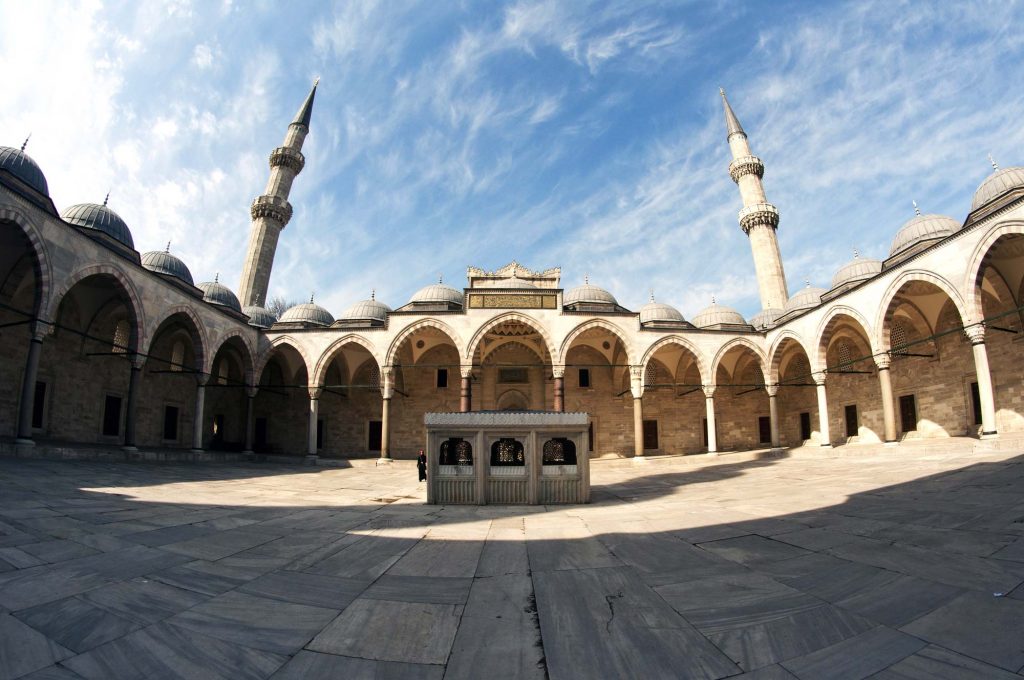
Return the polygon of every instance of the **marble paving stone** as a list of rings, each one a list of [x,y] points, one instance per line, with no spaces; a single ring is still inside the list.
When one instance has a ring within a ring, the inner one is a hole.
[[[191,561],[189,557],[166,552],[160,549],[134,545],[126,549],[103,553],[64,562],[57,565],[77,569],[87,569],[98,573],[112,580],[118,579],[122,580],[137,577],[154,571],[173,567]]]
[[[733,629],[708,636],[710,640],[743,668],[749,670],[807,654],[867,631],[875,626],[862,617],[847,613],[829,605],[824,605],[819,608],[801,612],[771,621]]]
[[[522,521],[518,520],[518,526],[505,527],[496,526],[497,522],[493,523],[483,546],[476,572],[476,576],[491,576],[509,574],[526,574],[529,570],[529,560]]]
[[[279,571],[266,574],[255,579],[238,588],[240,592],[276,600],[340,610],[344,609],[367,588],[369,582],[301,572]]]
[[[206,600],[207,596],[188,590],[168,585],[158,581],[139,577],[132,580],[113,584],[88,591],[77,597],[99,608],[143,625],[148,625],[174,615]]]
[[[926,646],[926,642],[889,628],[879,627],[806,655],[780,662],[783,666],[799,678],[811,680],[861,680],[896,663]]]
[[[762,574],[747,573],[720,576],[682,583],[656,587],[655,591],[686,619],[705,634],[715,633],[755,623],[762,623],[819,607],[823,604],[819,599],[798,591]]]
[[[303,571],[335,555],[347,547],[362,540],[366,536],[355,534],[344,534],[320,546],[309,550],[304,553],[298,552],[292,554],[290,561],[285,564],[285,569],[297,571]],[[277,541],[272,541],[252,550],[264,550],[269,554],[276,549]],[[278,541],[288,539],[284,537]]]
[[[0,680],[9,680],[49,666],[72,655],[73,653],[17,619],[9,614],[0,613]]]
[[[275,533],[270,531],[250,528],[241,528],[232,530],[220,531],[210,535],[195,538],[162,546],[164,550],[198,559],[214,561],[274,540],[281,537],[281,533]]]
[[[600,535],[599,539],[615,557],[637,570],[646,583],[653,586],[730,573],[744,573],[747,569],[727,559],[684,542],[672,535],[660,534],[653,535],[634,533],[627,534],[615,532]]]
[[[281,654],[291,654],[296,652],[322,628],[338,614],[338,610],[316,607],[260,597],[239,592],[229,592],[204,602],[169,619],[169,623],[222,640]]]
[[[426,575],[438,577],[473,577],[476,571],[484,541],[432,540],[428,537],[422,540],[406,553],[388,570],[388,574],[396,576],[405,576]]]
[[[0,606],[12,611],[23,609],[72,596],[106,584],[110,581],[101,574],[96,572],[59,565],[44,565],[0,574]]]
[[[441,680],[446,674],[443,666],[380,661],[317,653],[303,650],[271,677],[271,680],[336,680],[342,678],[346,680]]]
[[[780,579],[786,585],[831,603],[881,587],[900,578],[900,574],[871,566],[852,562],[844,562],[829,569],[818,570],[798,577]]]
[[[527,532],[528,542],[527,546],[531,570],[537,572],[570,569],[582,569],[621,566],[621,561],[606,549],[602,543],[587,532],[585,534],[576,529],[565,531],[558,529],[550,529],[542,531],[531,531],[528,527]]]
[[[217,562],[196,561],[154,573],[150,577],[166,584],[210,596],[218,595],[233,589],[259,576],[263,572],[254,572],[248,569],[227,566]]]
[[[158,547],[181,542],[209,535],[214,533],[212,529],[202,528],[189,524],[158,528],[136,533],[124,534],[123,539],[151,547]]]
[[[824,527],[818,527],[791,532],[774,537],[778,540],[807,550],[816,551],[845,544],[854,541],[855,537],[851,534]]]
[[[873,680],[1020,680],[1020,676],[945,649],[941,647],[928,646],[873,676]]]
[[[780,561],[767,563],[758,566],[756,570],[770,575],[781,580],[808,575],[831,569],[838,569],[849,562],[827,554],[819,553],[809,553],[802,556]]]
[[[382,537],[371,535],[349,545],[338,552],[304,570],[308,572],[357,579],[374,580],[386,571],[417,543],[418,539],[406,538]]]
[[[780,665],[772,665],[763,667],[749,672],[734,676],[732,676],[727,680],[800,680]]]
[[[1005,547],[1014,541],[1015,535],[953,529],[939,529],[931,527],[913,525],[888,527],[872,534],[872,538],[920,547],[978,556],[989,556]]]
[[[50,563],[60,562],[76,558],[97,554],[99,551],[71,540],[63,539],[19,546],[21,550],[35,557],[43,562]]]
[[[881,585],[854,592],[836,601],[836,605],[882,624],[892,627],[901,626],[945,604],[964,592],[964,590],[943,584],[907,576],[899,576],[898,578]]]
[[[394,602],[361,598],[355,601],[336,619],[324,628],[307,646],[308,650],[385,661],[395,661],[416,664],[444,664],[451,649],[463,610],[461,605]]]
[[[58,665],[53,665],[21,677],[19,680],[82,680],[82,676],[75,673],[70,670]]]
[[[1024,538],[1018,538],[1017,540],[991,555],[993,558],[1014,561],[1024,562]]]
[[[470,578],[462,578],[392,575],[393,570],[381,577],[363,593],[363,597],[371,599],[442,604],[465,604],[474,580]]]
[[[642,582],[632,569],[625,567],[541,572],[534,574],[535,593],[549,675],[554,680],[579,677],[659,677],[718,678],[739,673],[736,666]]]
[[[277,670],[287,660],[285,656],[226,642],[162,622],[140,630],[61,663],[88,680],[150,680],[154,678],[212,680],[261,680]]]
[[[749,566],[756,566],[764,563],[784,560],[808,554],[806,550],[789,544],[755,535],[750,535],[699,544],[699,547],[725,558]]]
[[[79,653],[123,636],[142,626],[138,623],[96,607],[80,599],[73,597],[16,612],[16,617],[65,647]]]
[[[19,548],[11,547],[0,548],[0,559],[9,564],[12,569],[23,569],[44,564],[44,561],[26,552]]]
[[[993,665],[1016,672],[1024,665],[1024,602],[1007,597],[994,597],[990,594],[970,592],[966,593],[932,612],[902,627],[903,631],[930,642]]]

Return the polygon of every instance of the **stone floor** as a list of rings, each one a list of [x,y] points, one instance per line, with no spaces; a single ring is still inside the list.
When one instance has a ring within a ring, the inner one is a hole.
[[[593,464],[594,502],[588,506],[539,508],[427,506],[413,467],[325,469],[259,465],[167,465],[0,459],[0,678],[613,678],[1020,678],[1024,657],[1024,455],[917,453],[835,458],[782,458],[730,461],[726,455],[705,466],[682,460]]]

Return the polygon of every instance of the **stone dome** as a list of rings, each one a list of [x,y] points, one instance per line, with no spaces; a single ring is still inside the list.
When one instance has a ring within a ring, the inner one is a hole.
[[[198,288],[203,291],[203,298],[206,302],[228,308],[236,312],[241,312],[241,307],[238,299],[234,293],[228,288],[219,282],[219,278],[215,278],[214,282],[205,282],[197,284]]]
[[[462,306],[464,301],[464,297],[463,292],[439,282],[439,283],[429,285],[422,288],[411,297],[410,303],[450,303]]]
[[[273,313],[263,307],[254,305],[243,307],[242,312],[249,317],[248,325],[262,329],[269,329],[277,320]]]
[[[821,296],[827,292],[825,289],[808,285],[790,297],[785,306],[785,312],[790,312],[795,310],[806,309],[818,306],[821,302]]]
[[[740,313],[733,309],[713,302],[710,306],[702,310],[692,318],[691,323],[698,328],[704,328],[719,325],[746,325],[747,323]]]
[[[775,324],[776,320],[784,313],[784,310],[775,308],[768,308],[760,311],[751,318],[750,323],[755,329],[762,330]]]
[[[920,243],[942,239],[954,233],[960,229],[961,224],[951,217],[935,214],[919,214],[907,222],[901,227],[893,241],[890,251],[890,257],[897,255]]]
[[[346,310],[339,320],[348,321],[384,321],[392,310],[389,306],[375,299],[375,295],[370,298],[357,303]]]
[[[141,265],[148,270],[158,273],[175,277],[191,285],[194,285],[194,280],[189,270],[182,260],[174,255],[169,253],[169,244],[168,250],[162,251],[151,251],[144,253],[141,257]]]
[[[665,322],[680,323],[685,321],[682,313],[674,307],[668,304],[660,302],[656,302],[652,299],[651,301],[641,307],[639,311],[639,320],[641,324],[652,322]]]
[[[134,242],[130,231],[127,225],[121,217],[106,205],[106,200],[103,205],[87,203],[72,205],[61,212],[61,219],[72,225],[104,232],[119,242],[130,248],[134,249]]]
[[[577,303],[594,303],[618,305],[617,301],[611,293],[602,288],[590,284],[587,280],[583,285],[575,287],[565,292],[563,296],[563,304],[566,305]]]
[[[1009,167],[1008,168],[998,169],[985,179],[974,194],[972,201],[972,212],[1002,194],[1011,189],[1024,187],[1024,167]]]
[[[49,196],[47,181],[42,171],[32,158],[25,154],[23,150],[4,146],[0,146],[0,169],[8,171],[16,177],[43,195]]]
[[[869,258],[860,258],[856,253],[853,259],[838,269],[832,280],[832,290],[846,284],[865,280],[872,277],[881,272],[882,268],[882,262]]]
[[[299,323],[310,324],[320,326],[329,326],[334,323],[335,319],[326,309],[314,303],[311,298],[310,302],[306,303],[302,303],[291,307],[282,314],[279,320],[282,323]]]

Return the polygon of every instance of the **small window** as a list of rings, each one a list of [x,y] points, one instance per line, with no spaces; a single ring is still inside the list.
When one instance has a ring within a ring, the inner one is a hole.
[[[218,366],[217,373],[217,384],[224,385],[228,384],[229,371],[227,363],[224,359],[221,359]]]
[[[164,413],[163,440],[176,441],[178,438],[178,428],[179,410],[177,406],[166,405]]]
[[[576,447],[574,442],[566,438],[553,438],[544,443],[542,451],[543,454],[542,465],[577,465]]]
[[[857,436],[859,431],[859,423],[857,406],[852,404],[845,407],[845,414],[846,436],[851,437]]]
[[[646,450],[655,450],[659,448],[658,437],[658,420],[643,420],[643,448]]]
[[[580,368],[578,374],[578,386],[581,388],[591,388],[591,381],[590,370],[587,368]]]
[[[112,352],[122,354],[128,351],[130,339],[130,327],[127,320],[121,320],[116,325],[112,345]]]
[[[974,424],[977,425],[982,425],[982,415],[979,386],[977,382],[971,382],[971,395],[973,412]]]
[[[811,427],[810,412],[802,412],[799,417],[800,419],[800,437],[803,442],[811,438]]]
[[[450,438],[441,443],[438,461],[440,465],[449,465],[472,466],[473,462],[472,455],[472,447],[469,442],[461,438]]]
[[[513,438],[502,438],[493,443],[491,447],[491,459],[490,463],[492,467],[509,466],[525,466],[525,456],[524,447],[522,443]]]
[[[436,375],[436,388],[448,388],[448,369],[444,368],[438,368]]]
[[[180,372],[183,370],[185,346],[183,340],[176,340],[173,345],[171,356],[171,371]]]
[[[41,381],[36,381],[33,403],[32,422],[32,429],[43,429],[43,419],[45,411],[46,395],[46,383]]]
[[[103,423],[103,427],[102,432],[104,436],[109,436],[113,437],[120,435],[120,427],[121,409],[122,401],[121,397],[113,395],[106,395],[104,404]]]
[[[758,419],[759,443],[765,444],[767,443],[771,443],[771,435],[770,416],[760,416]]]

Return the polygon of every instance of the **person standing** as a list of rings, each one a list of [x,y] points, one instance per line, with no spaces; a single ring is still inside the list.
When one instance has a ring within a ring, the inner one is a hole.
[[[417,464],[419,481],[422,482],[426,480],[426,471],[427,459],[423,449],[420,449],[418,455]]]

